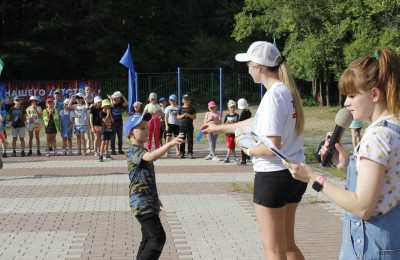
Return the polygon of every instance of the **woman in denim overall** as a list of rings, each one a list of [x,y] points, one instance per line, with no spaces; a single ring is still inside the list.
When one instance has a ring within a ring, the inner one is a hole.
[[[321,191],[330,199],[345,210],[343,233],[343,239],[339,259],[344,260],[365,260],[374,259],[391,260],[400,259],[400,208],[399,204],[400,190],[400,124],[400,59],[394,51],[383,47],[377,51],[374,56],[365,57],[352,62],[342,75],[339,82],[340,93],[347,95],[345,105],[349,108],[354,120],[361,121],[369,119],[372,123],[366,130],[363,138],[354,150],[354,154],[349,161],[347,152],[342,142],[335,145],[336,151],[332,159],[333,163],[341,170],[347,173],[346,189],[341,188],[326,180],[311,168],[304,164],[283,162],[296,179],[313,184],[317,191]],[[322,156],[326,153],[329,141],[328,138],[322,149]]]

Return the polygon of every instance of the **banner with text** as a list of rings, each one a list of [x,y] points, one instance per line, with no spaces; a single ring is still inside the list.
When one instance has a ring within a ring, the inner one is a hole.
[[[33,96],[39,97],[40,103],[44,103],[48,97],[53,97],[53,93],[58,89],[62,94],[62,99],[67,98],[80,92],[80,93],[85,94],[84,91],[85,86],[89,86],[91,88],[93,97],[97,95],[101,97],[102,80],[61,80],[59,81],[28,81],[0,82],[0,89],[5,89],[5,97],[4,95],[5,104],[9,105],[13,103],[13,97],[18,96],[20,97],[23,104],[27,104],[30,97]]]

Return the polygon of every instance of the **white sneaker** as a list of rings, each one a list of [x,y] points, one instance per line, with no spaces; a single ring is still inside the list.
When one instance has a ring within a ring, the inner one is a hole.
[[[72,151],[70,149],[68,152],[68,155],[72,155]]]
[[[49,157],[50,156],[50,152],[48,150],[46,153],[46,157]]]
[[[203,159],[207,160],[211,160],[213,158],[212,155],[208,154],[210,155],[208,155]]]
[[[215,156],[211,158],[213,159],[211,160],[216,161],[220,161],[220,159],[216,156]]]

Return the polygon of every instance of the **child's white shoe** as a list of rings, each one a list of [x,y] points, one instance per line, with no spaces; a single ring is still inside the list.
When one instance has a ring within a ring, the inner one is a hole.
[[[63,157],[64,156],[67,154],[65,148],[62,153]]]
[[[50,156],[50,152],[48,150],[46,153],[46,157],[49,157]]]
[[[68,155],[72,155],[72,151],[70,149],[68,152]]]
[[[220,159],[216,156],[215,156],[211,158],[213,159],[211,160],[216,161],[220,161]]]
[[[203,159],[208,160],[214,159],[213,158],[213,156],[209,154],[210,155],[208,155]]]

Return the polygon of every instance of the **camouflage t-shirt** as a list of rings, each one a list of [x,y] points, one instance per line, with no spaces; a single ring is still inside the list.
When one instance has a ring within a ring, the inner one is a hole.
[[[154,166],[152,162],[142,160],[143,155],[148,151],[144,148],[140,146],[136,145],[131,145],[128,151],[127,156],[127,161],[129,173],[130,183],[129,191],[130,201],[130,206],[132,211],[134,215],[143,215],[149,213],[153,213],[158,214],[160,210],[160,203],[156,186],[156,182],[155,175]]]

